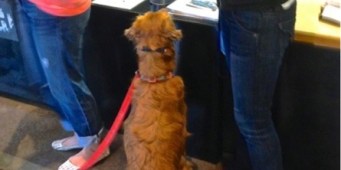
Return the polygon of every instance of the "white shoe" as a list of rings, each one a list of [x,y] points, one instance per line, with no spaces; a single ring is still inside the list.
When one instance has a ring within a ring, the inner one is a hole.
[[[58,170],[78,170],[82,167],[79,167],[71,163],[69,159],[61,165],[59,166]],[[98,159],[95,163],[95,164],[104,159],[110,155],[110,150],[108,149],[106,149],[103,153]]]
[[[77,144],[68,146],[64,145],[63,145],[66,140],[70,138],[75,137],[73,136],[71,137],[69,137],[62,139],[54,141],[53,141],[51,145],[53,149],[60,151],[67,151],[77,149],[81,149],[84,147],[80,145],[79,145],[77,141]]]
[[[58,170],[78,170],[82,167],[79,167],[73,164],[68,160],[65,162],[60,166],[59,166]]]

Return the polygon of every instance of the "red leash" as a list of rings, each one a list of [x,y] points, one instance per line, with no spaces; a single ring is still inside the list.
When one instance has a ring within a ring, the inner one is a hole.
[[[132,95],[133,89],[133,80],[129,88],[125,97],[118,113],[109,131],[103,140],[100,144],[97,149],[91,156],[87,162],[79,169],[82,170],[87,170],[93,166],[97,161],[99,157],[103,154],[104,150],[107,149],[112,142],[115,138],[119,129],[121,126],[126,114],[128,109],[131,102]]]

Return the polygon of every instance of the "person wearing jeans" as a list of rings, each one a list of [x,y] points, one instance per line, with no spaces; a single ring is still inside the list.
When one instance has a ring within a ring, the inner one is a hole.
[[[273,123],[271,109],[273,95],[284,53],[290,42],[293,36],[294,30],[296,7],[296,2],[293,0],[218,0],[220,9],[219,20],[219,30],[221,50],[225,56],[231,77],[233,99],[234,103],[234,118],[247,147],[251,164],[253,170],[283,170],[281,148],[279,138]]]
[[[103,126],[102,121],[98,113],[95,100],[84,80],[84,73],[82,57],[82,51],[83,35],[89,19],[90,13],[91,0],[19,0],[21,7],[21,13],[25,19],[23,25],[26,27],[29,34],[21,34],[31,36],[30,38],[26,37],[25,40],[32,40],[27,44],[27,48],[34,48],[36,52],[24,57],[35,57],[39,66],[29,66],[32,68],[39,68],[44,79],[39,81],[44,83],[40,85],[40,91],[44,92],[43,96],[51,96],[48,101],[59,115],[61,119],[61,123],[65,130],[74,132],[73,136],[52,142],[52,147],[57,150],[64,151],[75,149],[82,149],[79,153],[71,157],[63,164],[59,168],[60,170],[67,169],[79,169],[89,158],[98,146],[99,142],[99,134]],[[109,155],[109,150],[106,150],[105,156]],[[27,62],[25,64],[35,63],[33,62]]]

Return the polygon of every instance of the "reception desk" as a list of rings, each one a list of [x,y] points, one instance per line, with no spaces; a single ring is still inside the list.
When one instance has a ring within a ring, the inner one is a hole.
[[[340,118],[340,48],[337,48],[341,37],[313,31],[320,29],[319,23],[329,27],[327,24],[313,21],[307,23],[318,26],[307,31],[300,12],[306,6],[299,3],[304,1],[299,1],[295,40],[287,50],[278,82],[273,104],[274,120],[282,143],[284,164],[285,169],[304,169],[315,170],[339,168]],[[192,135],[188,140],[187,155],[214,163],[224,160],[239,170],[249,169],[246,152],[235,148],[243,148],[236,125],[233,119],[233,105],[229,75],[227,71],[223,55],[219,51],[215,25],[211,23],[205,23],[187,18],[178,18],[175,23],[183,32],[183,39],[178,43],[177,74],[183,77],[186,87],[186,102],[188,106],[188,128]],[[108,128],[115,117],[137,67],[136,56],[133,45],[123,35],[124,29],[128,28],[137,15],[149,10],[149,5],[146,1],[131,10],[127,10],[97,5],[93,5],[91,16],[85,38],[84,58],[87,81],[96,98],[101,114],[105,121]],[[22,65],[22,55],[20,49],[20,43],[8,40],[0,39],[0,91],[3,95],[34,104],[49,105],[39,94],[35,88],[28,85],[28,81]],[[332,26],[325,32],[330,34],[333,30],[340,31],[339,27]]]

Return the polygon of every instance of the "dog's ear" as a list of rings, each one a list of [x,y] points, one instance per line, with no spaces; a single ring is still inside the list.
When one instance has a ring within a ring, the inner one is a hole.
[[[136,32],[134,28],[133,30],[132,26],[131,28],[125,29],[124,34],[129,40],[134,41],[136,36]]]
[[[168,12],[169,12],[167,8],[160,8],[162,9],[158,10],[158,12],[167,14],[168,16]]]
[[[172,40],[180,40],[182,37],[182,31],[180,30],[175,30],[171,32],[170,31],[169,38]]]

